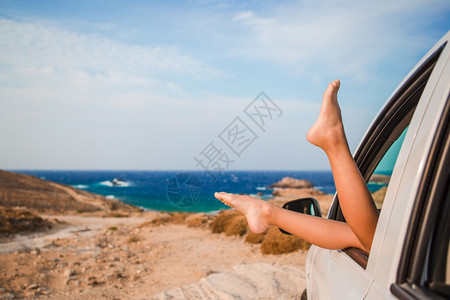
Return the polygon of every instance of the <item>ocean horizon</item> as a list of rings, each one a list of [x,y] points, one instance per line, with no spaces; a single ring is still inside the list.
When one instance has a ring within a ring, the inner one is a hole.
[[[161,170],[157,171],[97,170],[11,170],[11,171],[35,176],[39,178],[71,186],[78,189],[102,195],[109,199],[117,199],[125,203],[152,210],[165,211],[209,212],[228,208],[215,198],[213,193],[222,191],[240,194],[246,194],[259,197],[265,200],[272,198],[272,192],[271,185],[285,177],[292,177],[311,181],[315,188],[329,194],[336,193],[331,171],[239,171],[207,172],[196,170]]]

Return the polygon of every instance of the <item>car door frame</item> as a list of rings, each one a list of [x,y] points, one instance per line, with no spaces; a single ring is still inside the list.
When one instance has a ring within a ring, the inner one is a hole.
[[[379,244],[375,253],[378,258],[369,271],[374,272],[374,279],[369,296],[374,299],[394,296],[391,291],[391,286],[398,281],[399,274],[405,266],[403,260],[411,232],[411,224],[417,223],[417,202],[421,199],[425,181],[433,170],[429,169],[429,161],[434,156],[436,138],[440,133],[440,127],[446,117],[446,108],[448,104],[450,85],[450,45],[448,45],[450,33],[447,33],[432,50],[443,49],[431,75],[425,91],[416,110],[421,116],[415,123],[414,136],[410,136],[409,147],[409,153],[399,153],[405,157],[402,169],[391,195],[386,194],[386,199],[389,195],[392,200],[389,208],[391,217],[385,220],[383,239],[375,237],[374,242]]]
[[[389,272],[388,276],[384,276],[392,279],[392,265],[386,271],[386,263],[380,268],[379,262],[386,247],[395,245],[395,241],[391,241],[392,233],[387,236],[388,227],[393,207],[407,161],[424,113],[430,100],[430,96],[438,80],[444,64],[440,53],[430,74],[411,121],[410,127],[408,131],[399,154],[391,179],[383,207],[377,227],[371,253],[368,259],[361,250],[327,250],[312,246],[308,255],[306,265],[308,297],[312,299],[317,298],[336,298],[335,290],[340,289],[346,291],[345,298],[350,299],[360,299],[366,296],[374,281],[377,273]],[[395,120],[395,114],[389,114],[396,111],[400,104],[399,100],[401,96],[408,92],[408,84],[412,81],[416,80],[429,65],[430,61],[439,52],[443,52],[449,33],[434,46],[405,78],[383,107],[377,117],[367,131],[354,156],[358,166],[364,168],[364,179],[367,180],[376,165],[370,163],[365,166],[363,162],[372,160],[365,155],[374,144],[383,131],[383,127],[390,123],[385,118]],[[327,218],[339,219],[340,210],[337,196],[336,195]],[[321,285],[329,285],[320,291],[319,284],[312,278],[320,272]],[[397,226],[402,227],[402,222],[398,222]],[[338,284],[333,283],[333,279],[337,280]],[[343,284],[344,281],[352,284]],[[444,57],[449,57],[447,52]],[[448,46],[445,51],[449,51]]]

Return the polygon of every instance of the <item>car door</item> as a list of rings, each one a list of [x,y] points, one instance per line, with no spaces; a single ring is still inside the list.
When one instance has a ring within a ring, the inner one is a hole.
[[[381,211],[370,255],[359,249],[328,250],[313,246],[309,251],[306,264],[307,292],[309,299],[363,299],[367,294],[374,280],[382,259],[381,254],[385,255],[383,246],[396,245],[385,237],[393,238],[386,235],[387,228],[395,201],[396,193],[405,165],[405,160],[410,152],[410,148],[419,129],[419,125],[429,101],[429,95],[436,83],[436,76],[435,67],[440,65],[439,59],[445,48],[445,43],[441,43],[433,48],[409,74],[386,103],[368,130],[354,156],[356,162],[363,177],[372,191],[378,207]],[[337,194],[329,213],[328,218],[346,222],[340,208]],[[421,109],[416,110],[420,105]]]
[[[373,270],[375,275],[367,299],[376,299],[392,297],[403,299],[450,299],[450,275],[449,230],[450,223],[449,206],[449,175],[450,165],[449,142],[450,106],[449,102],[450,92],[450,49],[447,45],[448,33],[440,48],[441,53],[417,109],[421,116],[415,123],[417,129],[409,147],[409,152],[402,153],[404,162],[401,176],[393,191],[395,199],[392,203],[390,217],[386,222],[384,237],[375,253],[380,258]]]

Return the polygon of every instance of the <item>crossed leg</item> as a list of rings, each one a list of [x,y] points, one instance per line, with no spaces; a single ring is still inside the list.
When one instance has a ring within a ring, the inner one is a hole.
[[[307,140],[325,151],[330,163],[341,207],[347,223],[326,219],[319,218],[282,209],[262,200],[248,196],[225,193],[215,193],[215,197],[227,205],[235,208],[246,216],[251,231],[258,233],[263,231],[270,225],[274,225],[284,229],[295,235],[323,248],[336,249],[351,247],[358,247],[369,252],[378,219],[378,212],[365,183],[361,176],[350,152],[344,130],[339,106],[337,100],[337,95],[340,85],[339,81],[335,79],[328,87],[324,93],[321,109],[318,119],[308,132]]]

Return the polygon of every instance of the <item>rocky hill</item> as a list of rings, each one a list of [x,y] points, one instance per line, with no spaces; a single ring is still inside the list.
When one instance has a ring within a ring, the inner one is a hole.
[[[117,200],[107,200],[102,196],[85,191],[78,190],[70,186],[59,184],[41,179],[34,176],[4,171],[0,170],[0,206],[7,207],[23,207],[40,212],[51,213],[83,212],[110,211],[123,210],[134,211],[138,208],[123,203]]]
[[[53,223],[40,216],[42,214],[58,215],[77,214],[96,214],[100,216],[106,216],[121,217],[128,216],[131,212],[142,211],[139,208],[125,204],[117,200],[107,200],[103,196],[76,189],[70,186],[59,184],[41,179],[34,176],[4,171],[0,170],[0,239],[6,237],[11,237],[19,233],[26,233],[44,231],[53,227]]]

